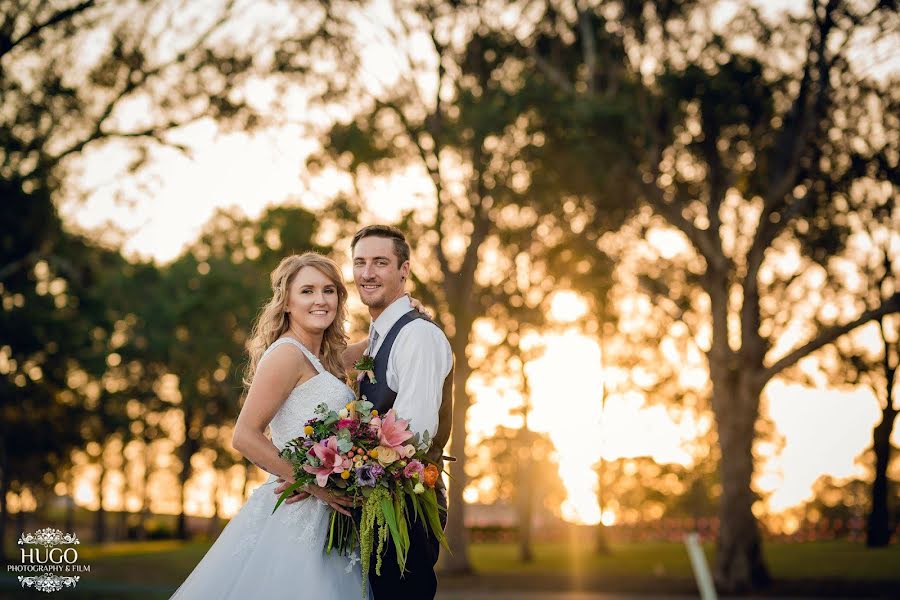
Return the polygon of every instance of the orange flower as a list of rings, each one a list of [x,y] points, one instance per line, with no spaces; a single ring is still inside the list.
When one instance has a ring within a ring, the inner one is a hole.
[[[427,486],[433,488],[435,485],[439,475],[439,471],[437,467],[433,464],[429,464],[424,471],[424,479]]]

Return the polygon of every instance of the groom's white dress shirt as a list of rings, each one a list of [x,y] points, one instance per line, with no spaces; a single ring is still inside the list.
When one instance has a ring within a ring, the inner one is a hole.
[[[421,436],[427,431],[432,438],[437,431],[439,410],[441,406],[443,384],[452,367],[452,350],[446,336],[439,328],[423,319],[416,319],[404,326],[397,335],[388,358],[386,381],[388,386],[398,393],[393,406],[399,418],[410,420],[410,429]],[[388,306],[370,327],[370,346],[368,353],[373,357],[377,353],[389,331],[398,320],[412,309],[409,298],[404,295]],[[376,337],[374,345],[371,344],[371,337]],[[378,336],[373,336],[371,332],[372,327]]]

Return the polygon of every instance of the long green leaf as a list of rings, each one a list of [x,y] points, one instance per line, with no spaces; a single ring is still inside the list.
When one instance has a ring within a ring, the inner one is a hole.
[[[332,511],[330,522],[329,533],[328,540],[326,548],[326,554],[330,554],[333,547],[335,525],[337,513],[336,511]]]
[[[422,510],[420,505],[420,501],[418,495],[413,492],[410,496],[413,505],[414,511],[414,518],[417,523],[420,517],[421,519],[421,512]]]
[[[425,506],[425,513],[431,530],[437,538],[440,544],[450,551],[443,529],[440,523],[439,512],[440,508],[437,502],[435,490],[433,488],[429,488],[421,495]]]
[[[393,504],[390,497],[381,498],[380,505],[383,513],[388,524],[397,555],[399,565],[405,565],[406,555],[403,548],[398,526],[397,521],[397,517],[394,510]]]
[[[398,552],[398,563],[402,574],[405,570],[405,564],[410,544],[406,516],[406,507],[404,497],[405,495],[401,488],[395,491],[393,498],[401,544],[404,550],[402,560],[399,560],[400,556]]]
[[[293,494],[293,492],[302,487],[303,483],[299,481],[297,481],[287,488],[281,495],[272,511],[273,515],[276,509],[289,497]]]

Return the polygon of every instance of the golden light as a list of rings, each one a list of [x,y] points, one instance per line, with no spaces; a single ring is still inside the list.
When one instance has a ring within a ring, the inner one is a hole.
[[[765,394],[769,399],[764,408],[786,441],[778,454],[763,456],[755,483],[763,492],[770,492],[767,505],[769,512],[779,512],[811,498],[813,484],[824,472],[838,478],[851,477],[865,477],[865,470],[856,458],[870,446],[872,428],[881,418],[878,403],[871,391],[862,387],[850,392],[806,387],[775,380],[767,387]]]
[[[588,310],[588,304],[580,295],[572,291],[560,291],[553,294],[551,301],[550,312],[550,316],[552,320],[560,323],[570,323],[575,321],[584,316]]]
[[[531,380],[533,407],[530,419],[533,430],[548,433],[558,453],[560,476],[568,494],[561,509],[564,519],[578,523],[594,524],[600,521],[600,512],[596,497],[596,474],[592,467],[600,459],[602,448],[598,442],[601,433],[600,370],[600,350],[596,342],[573,329],[564,333],[544,336],[546,347],[544,356],[527,364],[526,371]]]
[[[94,505],[97,501],[97,496],[95,487],[91,481],[86,478],[80,478],[76,485],[74,499],[76,503],[82,506],[89,506]]]

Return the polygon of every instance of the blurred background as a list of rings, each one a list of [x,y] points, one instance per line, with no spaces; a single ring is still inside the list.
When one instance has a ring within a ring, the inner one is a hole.
[[[697,594],[683,536],[698,533],[721,593],[890,596],[900,592],[897,400],[900,246],[900,17],[896,0],[415,1],[317,2],[310,0],[0,0],[0,547],[5,563],[19,563],[19,534],[50,526],[79,535],[81,561],[92,566],[71,596],[167,598],[265,475],[230,448],[232,425],[241,407],[246,335],[268,290],[268,274],[284,255],[315,248],[340,262],[350,284],[349,239],[360,225],[391,222],[405,230],[413,247],[411,293],[437,313],[457,356],[448,537],[454,553],[441,556],[441,597],[469,597],[470,590],[616,593]],[[351,338],[364,337],[368,315],[352,293]],[[2,597],[26,595],[13,574],[3,569]]]

